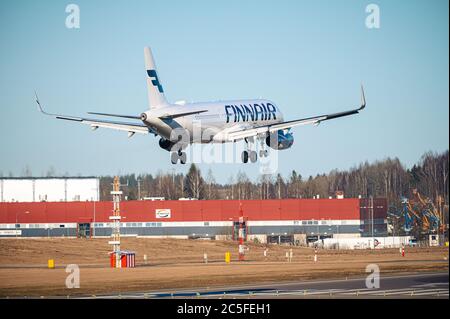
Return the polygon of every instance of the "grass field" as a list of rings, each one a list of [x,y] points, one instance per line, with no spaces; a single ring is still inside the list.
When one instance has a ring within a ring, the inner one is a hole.
[[[121,248],[136,252],[136,268],[124,269],[109,269],[109,246],[106,238],[86,239],[61,238],[29,239],[0,239],[0,297],[26,296],[33,297],[39,296],[95,294],[151,290],[163,290],[175,288],[192,288],[312,279],[349,277],[365,274],[366,265],[374,263],[379,266],[382,274],[395,273],[448,270],[448,248],[439,247],[431,248],[406,248],[406,257],[401,257],[398,249],[356,250],[318,250],[318,263],[314,262],[314,250],[310,248],[270,245],[266,259],[263,255],[265,245],[249,243],[245,262],[238,262],[237,246],[236,242],[172,239],[123,238]],[[80,268],[80,289],[67,289],[65,285],[66,274],[65,269],[66,264],[77,264]],[[231,251],[232,261],[229,265],[224,262],[224,256],[227,251]],[[56,269],[46,269],[48,259],[55,259]],[[285,256],[287,251],[292,248],[293,252],[292,262],[288,263]],[[208,264],[203,263],[203,253],[208,254]],[[144,264],[143,254],[147,255],[148,263]]]

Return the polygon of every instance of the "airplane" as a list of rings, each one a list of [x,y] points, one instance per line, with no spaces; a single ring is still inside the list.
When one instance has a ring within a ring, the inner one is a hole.
[[[35,96],[39,111],[46,115],[61,119],[90,125],[93,130],[100,128],[106,128],[129,132],[127,137],[132,137],[135,133],[159,136],[159,145],[162,149],[171,152],[171,164],[185,164],[187,160],[184,150],[192,143],[232,143],[244,140],[246,148],[241,155],[242,163],[256,162],[258,157],[256,149],[259,142],[260,146],[259,157],[268,157],[268,147],[278,151],[288,149],[293,145],[294,139],[291,128],[298,126],[310,124],[317,125],[325,121],[359,113],[366,105],[364,89],[361,84],[361,104],[359,108],[342,112],[286,121],[280,109],[274,102],[264,99],[253,99],[190,103],[181,101],[171,104],[166,100],[162,84],[158,75],[152,52],[149,47],[145,47],[144,52],[146,77],[148,96],[148,109],[139,115],[127,115],[93,112],[87,112],[92,115],[126,119],[133,120],[133,122],[118,121],[110,119],[106,120],[55,114],[46,112],[40,102],[36,92]]]

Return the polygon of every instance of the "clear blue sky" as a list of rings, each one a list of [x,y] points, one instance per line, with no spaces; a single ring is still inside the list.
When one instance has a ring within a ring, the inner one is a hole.
[[[0,135],[0,172],[19,174],[27,164],[35,175],[44,174],[51,165],[60,173],[91,175],[150,172],[185,172],[189,166],[172,166],[167,153],[158,147],[156,137],[138,135],[129,140],[125,133],[103,129],[93,132],[86,126],[44,117],[36,111],[33,93],[37,88],[42,103],[52,112],[81,115],[88,111],[138,114],[147,108],[143,47],[149,44],[152,48],[168,100],[206,101],[213,99],[255,98],[263,97],[275,101],[288,120],[344,110],[359,105],[359,86],[362,81],[366,87],[367,109],[360,115],[324,123],[317,127],[299,127],[294,129],[295,143],[291,150],[280,152],[279,172],[285,176],[294,168],[304,176],[326,172],[334,168],[347,169],[361,162],[396,156],[409,167],[426,151],[442,151],[448,149],[449,83],[448,1],[230,1],[74,1],[81,9],[81,29],[65,28],[67,1],[0,1]],[[244,169],[251,178],[257,178],[258,169],[256,165],[231,164],[210,166],[218,182],[226,182],[229,175]],[[366,5],[373,2],[379,5],[381,12],[381,29],[369,29],[365,27]],[[209,166],[200,165],[205,174]]]

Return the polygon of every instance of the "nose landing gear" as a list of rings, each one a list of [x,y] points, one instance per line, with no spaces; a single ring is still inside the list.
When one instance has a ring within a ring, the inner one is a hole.
[[[171,155],[171,163],[173,164],[177,164],[178,160],[180,160],[180,163],[185,165],[187,158],[185,151],[184,153],[181,149],[177,151],[179,152],[172,152]]]
[[[270,154],[268,154],[268,150],[266,148],[265,138],[261,138],[260,141],[260,148],[259,155],[262,159],[262,157],[266,157]]]
[[[260,150],[259,152],[259,156],[262,157],[267,157],[268,155],[268,150]]]

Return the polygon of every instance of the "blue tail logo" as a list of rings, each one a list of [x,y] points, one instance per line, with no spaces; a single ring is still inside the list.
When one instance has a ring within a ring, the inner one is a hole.
[[[163,93],[163,88],[159,81],[156,71],[157,70],[147,70],[147,73],[150,78],[155,78],[153,79],[152,80],[152,84],[155,86],[157,86],[160,93]]]

